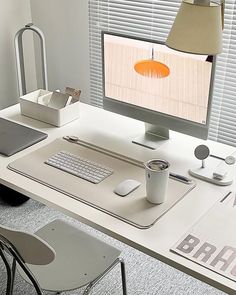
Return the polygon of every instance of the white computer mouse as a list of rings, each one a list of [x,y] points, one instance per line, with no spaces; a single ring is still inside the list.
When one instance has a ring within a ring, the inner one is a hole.
[[[141,183],[135,180],[131,179],[126,179],[117,185],[117,186],[114,190],[114,192],[120,196],[125,196],[132,192],[133,191],[140,186]]]

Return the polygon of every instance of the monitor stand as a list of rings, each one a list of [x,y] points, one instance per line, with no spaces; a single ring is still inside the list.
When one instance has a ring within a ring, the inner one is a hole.
[[[134,143],[153,150],[157,149],[159,147],[169,139],[169,129],[159,126],[147,123],[145,123],[145,134],[131,141]]]

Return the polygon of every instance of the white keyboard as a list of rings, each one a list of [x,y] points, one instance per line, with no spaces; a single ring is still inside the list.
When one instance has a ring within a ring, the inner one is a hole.
[[[60,151],[45,161],[45,163],[49,165],[69,173],[86,180],[96,184],[100,182],[113,173],[112,169],[84,158],[80,157],[69,152],[64,151]]]

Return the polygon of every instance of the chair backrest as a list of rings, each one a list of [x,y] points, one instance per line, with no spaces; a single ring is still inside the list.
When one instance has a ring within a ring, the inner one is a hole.
[[[0,228],[0,244],[4,244],[9,241],[11,245],[13,245],[25,263],[37,265],[44,265],[48,264],[54,260],[56,254],[53,248],[49,244],[39,237],[33,234],[28,233],[21,231],[11,229],[1,225]],[[3,238],[2,240],[1,235]]]

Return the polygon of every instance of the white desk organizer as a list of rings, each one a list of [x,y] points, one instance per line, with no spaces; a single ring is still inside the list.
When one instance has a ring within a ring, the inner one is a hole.
[[[38,98],[49,101],[51,96],[53,92],[41,89],[37,90],[20,97],[20,104],[21,114],[32,118],[41,121],[45,122],[58,127],[62,126],[78,118],[79,116],[79,101],[68,105],[63,108],[59,109],[52,108],[48,106],[38,103]]]

